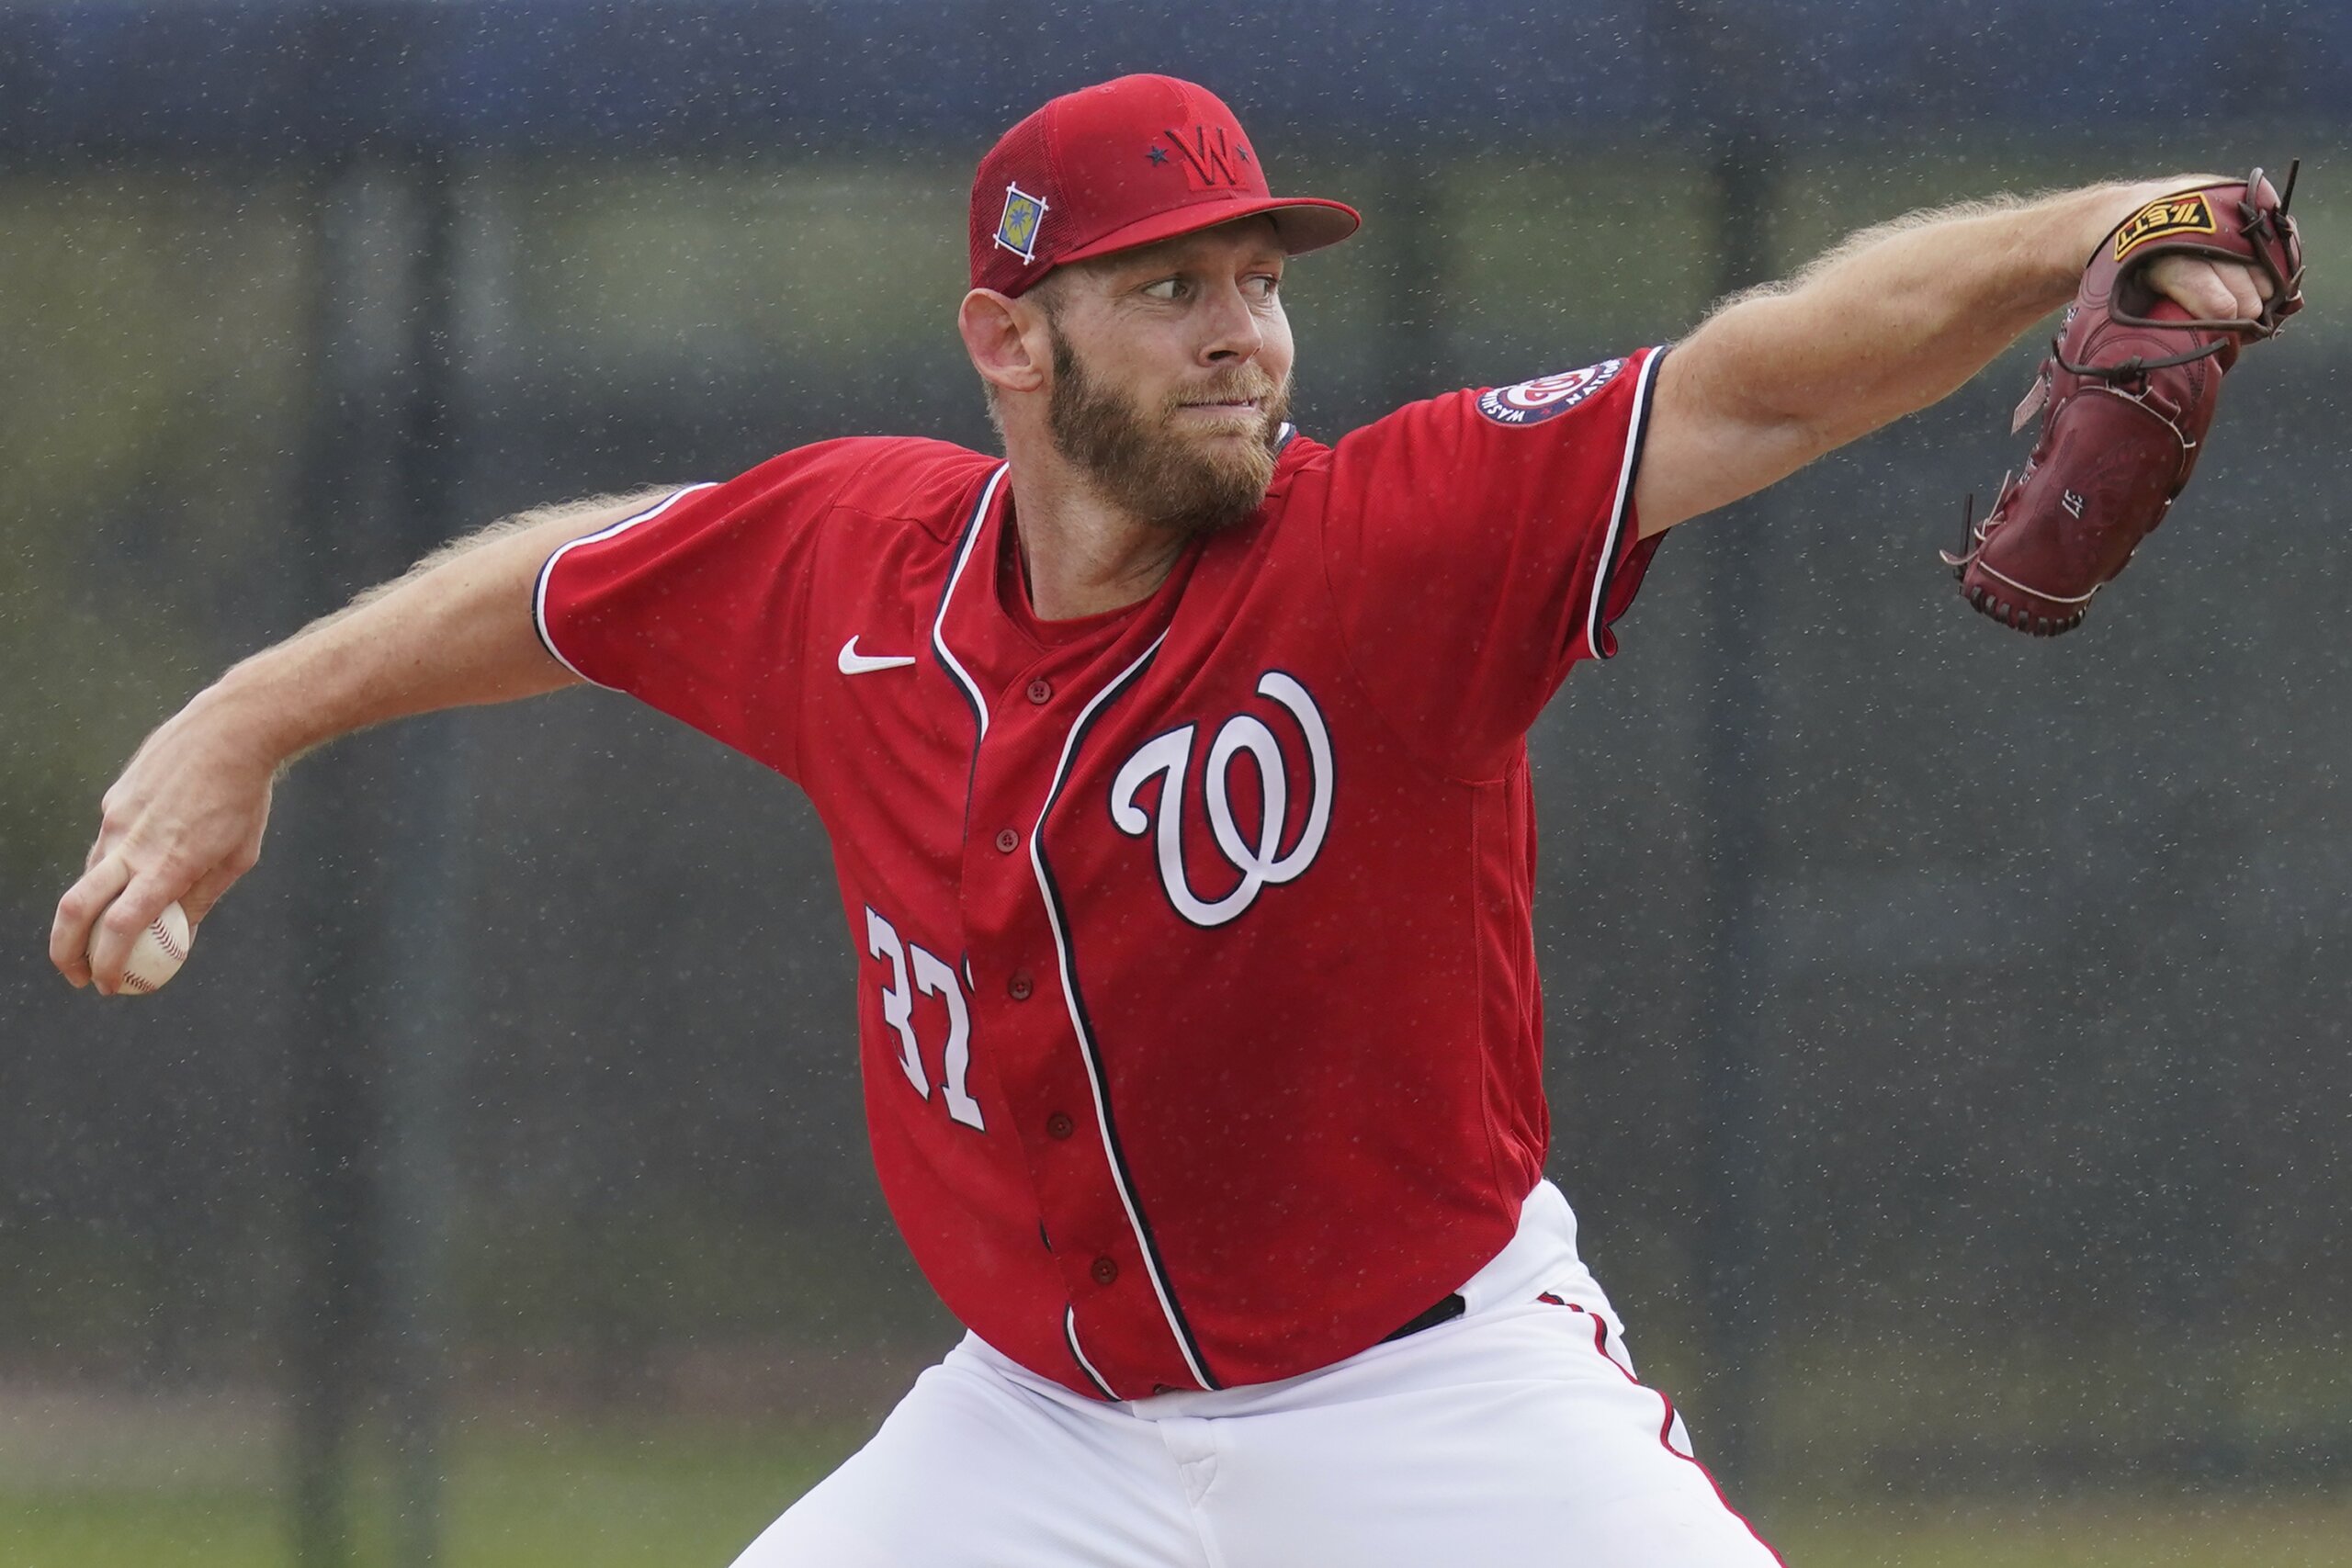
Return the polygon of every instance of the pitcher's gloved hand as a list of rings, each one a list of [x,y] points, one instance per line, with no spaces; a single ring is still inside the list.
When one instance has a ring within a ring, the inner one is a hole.
[[[2098,589],[2117,575],[2187,484],[2216,408],[2219,386],[2245,343],[2272,335],[2301,305],[2301,244],[2288,209],[2295,180],[2291,167],[2282,197],[2256,167],[2245,180],[2186,189],[2148,203],[2109,233],[2094,254],[2035,382],[2017,412],[2013,432],[2042,412],[2042,429],[2023,469],[2006,480],[1988,515],[1970,525],[1962,554],[1943,553],[1969,603],[1982,613],[2032,636],[2053,636],[2078,625]],[[2253,314],[2204,320],[2152,285],[2151,269],[2174,257],[2204,259],[2250,270],[2263,298]]]

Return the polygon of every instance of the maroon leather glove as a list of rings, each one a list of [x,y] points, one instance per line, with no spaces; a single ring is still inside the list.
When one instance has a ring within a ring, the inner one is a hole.
[[[2150,203],[2114,230],[2095,253],[2038,378],[2016,413],[2014,432],[2041,411],[2044,423],[2022,471],[2006,479],[1990,513],[1970,526],[1963,555],[1943,554],[1970,605],[2004,624],[2036,636],[2054,636],[2079,625],[2097,590],[2118,574],[2188,483],[2216,407],[2220,384],[2245,342],[2270,336],[2301,306],[2302,250],[2288,209],[2295,180],[2291,168],[2283,197],[2256,168],[2245,180],[2184,191]],[[2160,256],[2184,253],[2251,265],[2269,277],[2274,292],[2256,319],[2199,321],[2148,288],[2145,270]]]

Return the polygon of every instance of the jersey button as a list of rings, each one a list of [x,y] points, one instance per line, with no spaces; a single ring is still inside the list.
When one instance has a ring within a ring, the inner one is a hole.
[[[1022,1001],[1028,999],[1034,992],[1034,980],[1028,970],[1023,969],[1014,972],[1008,984],[1008,993],[1013,1000]]]
[[[1119,1275],[1118,1264],[1108,1256],[1097,1258],[1091,1266],[1090,1274],[1096,1284],[1106,1287],[1114,1283]]]
[[[1042,705],[1049,700],[1052,694],[1052,685],[1045,679],[1036,679],[1028,683],[1025,694],[1028,700],[1034,705]]]
[[[1046,1130],[1050,1137],[1057,1140],[1066,1140],[1073,1134],[1075,1125],[1071,1118],[1065,1113],[1056,1112],[1049,1116],[1046,1124]]]
[[[995,837],[995,847],[1001,852],[1010,853],[1018,848],[1019,836],[1014,830],[1008,828],[999,831]]]

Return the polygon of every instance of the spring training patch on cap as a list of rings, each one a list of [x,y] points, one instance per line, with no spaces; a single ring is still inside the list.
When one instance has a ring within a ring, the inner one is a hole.
[[[1622,370],[1626,361],[1617,357],[1588,367],[1532,379],[1513,386],[1487,390],[1477,399],[1478,411],[1492,422],[1510,426],[1521,426],[1544,421],[1567,412],[1600,390]]]
[[[997,245],[1017,255],[1024,265],[1033,262],[1037,238],[1048,205],[1042,198],[1023,191],[1015,184],[1008,184],[1005,204],[993,240]]]

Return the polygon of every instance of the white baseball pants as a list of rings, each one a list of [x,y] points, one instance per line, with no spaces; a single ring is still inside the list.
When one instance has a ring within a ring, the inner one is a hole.
[[[1283,1382],[1102,1404],[1034,1375],[970,1336],[922,1377],[868,1444],[775,1521],[738,1560],[736,1568],[1422,1568],[1488,1562],[1604,1568],[1769,1568],[1780,1560],[1729,1506],[1697,1461],[1668,1400],[1635,1381],[1615,1314],[1576,1255],[1574,1215],[1548,1181],[1531,1193],[1517,1237],[1463,1288],[1464,1315]]]

